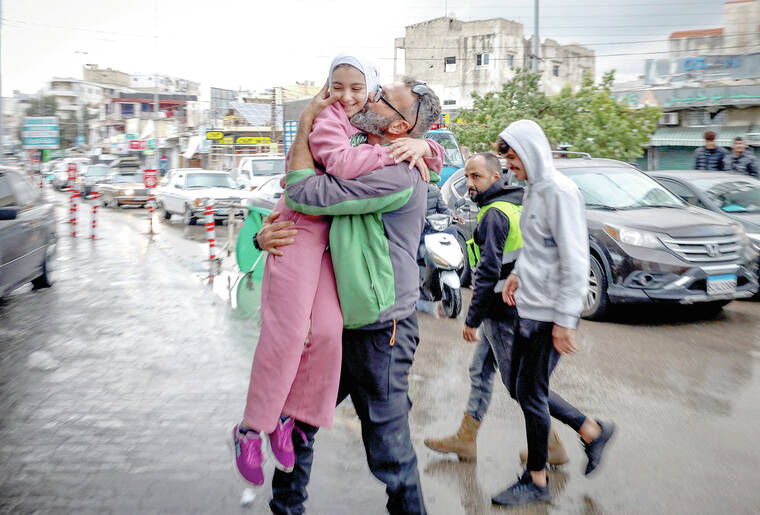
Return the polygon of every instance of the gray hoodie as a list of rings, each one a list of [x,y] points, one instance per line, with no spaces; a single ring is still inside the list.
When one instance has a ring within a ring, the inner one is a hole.
[[[562,327],[575,328],[582,312],[588,285],[589,251],[584,201],[576,185],[554,167],[550,145],[541,127],[531,120],[520,120],[509,125],[499,136],[519,155],[526,171],[528,184],[524,198],[520,225],[523,241],[523,249],[513,270],[519,279],[519,287],[516,293],[516,304],[520,318],[556,323]]]

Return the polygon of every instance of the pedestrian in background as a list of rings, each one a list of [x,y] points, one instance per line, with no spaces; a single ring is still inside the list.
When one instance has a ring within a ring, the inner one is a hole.
[[[517,181],[527,181],[520,224],[523,241],[523,247],[512,272],[507,279],[502,292],[504,302],[517,307],[519,322],[512,354],[510,391],[516,396],[524,414],[528,444],[527,469],[518,481],[492,499],[494,503],[504,505],[519,505],[552,500],[546,468],[550,427],[550,400],[549,379],[561,355],[576,352],[575,334],[588,284],[589,252],[584,200],[577,186],[554,167],[551,149],[547,138],[540,126],[531,120],[521,120],[511,124],[500,134],[499,147]],[[585,418],[578,430],[588,458],[585,474],[590,474],[599,464],[604,449],[615,430],[614,423]]]
[[[746,143],[742,137],[735,137],[732,147],[732,152],[728,154],[724,157],[723,168],[726,171],[730,171],[745,174],[756,177],[758,176],[758,167],[756,159],[752,151],[748,149]]]
[[[714,171],[719,170],[723,170],[724,158],[728,153],[727,149],[717,146],[715,142],[716,132],[709,130],[704,133],[704,138],[705,142],[704,146],[697,148],[694,155],[694,169],[699,170],[709,170]]]

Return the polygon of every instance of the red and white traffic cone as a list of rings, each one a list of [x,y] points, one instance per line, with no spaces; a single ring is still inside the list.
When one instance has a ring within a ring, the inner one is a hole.
[[[215,224],[212,205],[208,204],[205,209],[205,219],[206,217],[205,225],[207,234],[207,238],[209,246],[209,260],[212,261],[216,258],[215,253]]]
[[[70,206],[70,222],[72,226],[72,237],[76,237],[77,216],[78,206],[78,199],[80,195],[79,191],[73,188],[71,189]]]
[[[91,197],[93,201],[91,225],[91,236],[90,236],[92,240],[96,239],[97,216],[97,212],[99,205],[99,196],[100,198],[99,192],[93,192]]]

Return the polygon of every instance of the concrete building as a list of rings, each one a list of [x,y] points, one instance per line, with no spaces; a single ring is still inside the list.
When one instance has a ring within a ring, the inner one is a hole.
[[[690,169],[694,166],[693,155],[696,148],[703,145],[703,135],[706,130],[713,130],[717,135],[716,144],[729,148],[735,137],[742,136],[750,146],[760,147],[760,0],[733,0],[724,3],[724,26],[712,29],[676,31],[669,37],[670,53],[668,58],[646,60],[643,77],[635,82],[615,85],[614,92],[617,97],[632,106],[653,105],[662,107],[663,115],[640,163],[645,169]]]
[[[501,89],[502,85],[515,75],[515,69],[529,67],[532,53],[532,39],[525,39],[523,24],[500,18],[467,22],[448,17],[442,17],[406,27],[405,37],[395,39],[394,76],[397,80],[406,74],[426,82],[435,90],[441,100],[444,110],[450,112],[462,108],[472,107],[471,91],[480,95]],[[594,52],[579,45],[561,45],[552,40],[545,40],[541,45],[542,88],[549,94],[557,93],[567,84],[575,88],[580,86],[583,73],[587,71],[594,73]]]

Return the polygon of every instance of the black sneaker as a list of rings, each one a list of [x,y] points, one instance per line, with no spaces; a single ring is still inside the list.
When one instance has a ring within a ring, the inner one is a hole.
[[[588,460],[587,466],[584,474],[588,475],[596,469],[600,463],[605,447],[615,432],[616,427],[614,423],[610,422],[603,423],[597,419],[597,422],[601,428],[601,434],[589,444],[582,440]]]
[[[547,486],[541,487],[534,483],[529,471],[526,470],[521,477],[518,477],[518,481],[502,492],[492,498],[492,503],[497,505],[508,506],[515,506],[524,505],[541,502],[547,502],[551,501],[551,495],[549,485],[549,479],[547,475]]]

